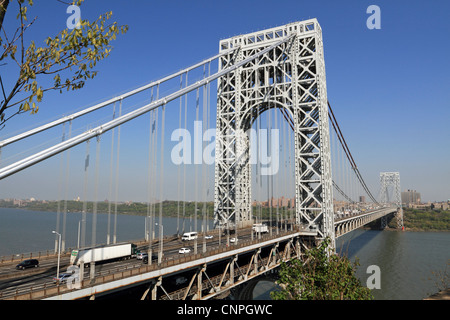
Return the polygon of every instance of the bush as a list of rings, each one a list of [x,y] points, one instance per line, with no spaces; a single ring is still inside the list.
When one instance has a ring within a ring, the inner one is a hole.
[[[277,300],[372,300],[373,298],[370,289],[362,286],[359,280],[355,275],[356,268],[360,264],[356,261],[352,264],[347,257],[339,256],[333,253],[327,254],[329,244],[328,240],[322,242],[320,246],[311,249],[305,253],[303,261],[297,259],[293,259],[288,262],[283,262],[280,267],[280,277],[277,282],[282,289],[279,291],[271,292],[272,299]]]

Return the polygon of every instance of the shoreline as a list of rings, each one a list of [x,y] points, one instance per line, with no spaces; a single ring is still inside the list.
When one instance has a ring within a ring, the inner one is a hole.
[[[44,208],[30,207],[6,206],[0,206],[0,208],[7,209],[13,209],[30,211],[51,212],[56,213],[58,212],[51,207]],[[403,232],[450,232],[450,229],[429,229],[405,226]],[[126,211],[122,209],[116,213],[122,215],[136,216],[140,216],[144,217],[147,216],[147,212],[139,211]],[[177,212],[171,213],[166,212],[163,217],[173,218],[177,218],[178,216]],[[387,226],[384,230],[393,232],[394,231],[403,231],[392,227]],[[96,214],[116,214],[113,212],[109,212],[103,210],[99,210]],[[380,230],[380,229],[368,226],[363,226],[362,229],[367,230]],[[83,212],[80,210],[68,210],[68,214],[75,213],[79,214]],[[214,219],[211,215],[211,213],[208,213],[206,219],[206,220],[210,220]],[[203,218],[202,213],[198,213],[197,218],[201,219]],[[188,218],[191,216],[186,212],[184,218]],[[198,202],[198,207],[201,207],[204,203]],[[168,200],[167,203],[176,203],[176,201],[172,201]],[[181,211],[179,218],[183,218]],[[93,214],[94,212],[88,211],[89,214]],[[188,202],[191,204],[193,202]],[[157,214],[154,216],[158,216]]]

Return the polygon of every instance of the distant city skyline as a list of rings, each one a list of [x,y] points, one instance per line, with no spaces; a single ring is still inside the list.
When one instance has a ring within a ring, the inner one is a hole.
[[[450,200],[450,144],[448,140],[450,136],[450,61],[448,55],[450,44],[444,37],[450,33],[450,2],[396,1],[379,0],[376,4],[381,10],[381,29],[369,29],[366,24],[369,1],[350,3],[327,1],[316,3],[305,1],[259,1],[257,5],[249,1],[229,1],[226,6],[234,10],[219,8],[215,2],[188,1],[158,2],[137,1],[124,6],[122,1],[99,0],[94,2],[86,1],[81,7],[81,18],[94,19],[106,11],[113,11],[112,20],[130,27],[127,34],[118,36],[110,57],[97,65],[98,76],[78,91],[46,94],[37,115],[24,114],[8,121],[0,133],[0,140],[107,99],[186,67],[218,53],[219,40],[238,35],[316,17],[323,31],[328,97],[360,171],[375,196],[379,193],[379,172],[400,171],[401,190],[420,190],[422,202]],[[49,200],[83,198],[83,172],[85,144],[72,149],[70,157],[58,156],[0,181],[0,198],[35,199]],[[119,201],[144,201],[148,200],[147,171],[149,117],[144,117],[122,127],[121,138]],[[35,4],[28,12],[29,17],[38,17],[25,39],[40,43],[66,27],[66,4],[55,1]],[[25,154],[38,151],[61,139],[62,127],[1,149],[0,167],[18,160]],[[170,154],[177,142],[170,142],[170,134],[179,127],[178,118],[166,115],[165,174],[162,197],[169,200],[180,199],[178,167],[170,161]],[[98,199],[115,199],[110,182],[110,134],[101,138],[101,180]],[[17,27],[16,3],[11,2],[3,26],[9,33]],[[0,69],[3,85],[10,87],[16,73],[13,65],[1,65]],[[93,197],[93,173],[96,143],[90,142],[90,174],[87,195]],[[186,175],[190,182],[186,191],[186,199],[195,200],[193,184],[195,167],[194,163],[187,167]],[[207,165],[209,200],[214,198],[214,164]],[[93,115],[85,124],[74,124],[72,134],[80,133],[100,120]],[[215,128],[215,101],[211,110],[211,128]],[[66,162],[70,162],[69,182],[64,181]],[[194,125],[194,115],[190,115],[189,126]],[[104,112],[99,117],[112,116]],[[63,191],[68,184],[67,196]],[[133,101],[137,106],[143,101]],[[424,42],[434,44],[425,47]]]

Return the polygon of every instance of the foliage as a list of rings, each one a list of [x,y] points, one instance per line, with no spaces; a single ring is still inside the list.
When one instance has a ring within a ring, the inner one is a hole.
[[[288,262],[281,264],[278,282],[283,290],[271,292],[271,297],[275,300],[369,300],[373,299],[370,289],[361,285],[359,280],[355,275],[356,267],[360,265],[357,261],[351,263],[348,258],[331,253],[328,253],[330,240],[325,240],[320,245],[305,252],[303,261],[297,259],[293,259]]]
[[[410,209],[404,208],[404,224],[406,229],[411,230],[436,231],[450,231],[450,211],[440,210],[436,210]]]
[[[167,200],[162,202],[162,212],[164,217],[177,217],[178,215],[182,218],[195,218],[195,202],[170,201]],[[19,205],[14,205],[13,200],[0,200],[0,207],[7,208],[19,208],[36,211],[49,211],[58,212],[58,201],[25,201]],[[147,216],[149,208],[147,203],[137,202],[128,203],[117,203],[117,213],[121,214]],[[78,201],[70,200],[66,202],[62,201],[59,204],[60,212],[65,205],[69,213],[70,212],[82,212],[83,208],[83,201]],[[109,203],[105,201],[97,203],[97,212],[102,213],[115,212],[116,210],[114,202]],[[206,212],[210,219],[212,216],[214,205],[212,202],[206,202]],[[203,217],[203,207],[204,203],[198,202],[197,205],[197,218],[200,219]],[[86,212],[93,212],[93,205],[94,203],[90,201],[86,203]],[[154,215],[158,216],[160,203],[153,203],[153,209]]]
[[[33,0],[17,0],[19,11],[17,18],[19,25],[15,32],[9,35],[1,25],[0,42],[0,66],[9,63],[17,65],[18,71],[17,77],[10,85],[9,93],[6,93],[5,83],[1,83],[3,96],[0,105],[0,128],[4,127],[5,122],[17,114],[28,112],[32,114],[38,112],[39,108],[38,104],[42,101],[45,92],[52,90],[76,90],[82,88],[88,79],[92,79],[97,75],[97,71],[92,70],[98,62],[108,57],[112,49],[111,41],[115,40],[118,34],[127,32],[128,26],[118,26],[116,22],[107,25],[107,21],[111,18],[113,12],[108,12],[102,15],[95,21],[81,20],[79,28],[61,30],[55,37],[48,36],[41,46],[34,41],[30,41],[26,49],[25,44],[25,33],[35,22],[36,18],[28,22],[27,12],[29,7],[33,6]],[[73,2],[79,6],[83,0],[78,0]],[[1,8],[4,14],[7,8]]]
[[[450,259],[448,259],[447,262],[445,270],[432,271],[432,274],[434,277],[435,284],[438,290],[441,291],[445,290],[449,288],[450,288]]]

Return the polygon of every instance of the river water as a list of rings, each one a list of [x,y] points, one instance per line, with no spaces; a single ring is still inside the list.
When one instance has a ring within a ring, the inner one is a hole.
[[[372,273],[368,267],[374,265],[379,267],[380,273],[380,289],[371,289],[376,300],[409,300],[422,299],[436,292],[436,283],[437,279],[432,272],[445,271],[450,258],[450,232],[406,232],[366,230],[359,229],[337,239],[337,251],[348,256],[353,262],[357,257],[360,265],[357,270],[357,275],[364,286]],[[56,225],[56,213],[0,208],[0,256],[23,253],[53,250],[55,243],[55,236],[52,232]],[[130,241],[144,238],[145,228],[145,218],[141,216],[118,215],[117,242]],[[78,238],[78,226],[81,219],[81,213],[67,213],[67,229],[66,248],[76,247]],[[97,214],[97,222],[96,243],[106,243],[107,225],[108,214]],[[254,297],[258,299],[267,299],[274,285],[263,281],[255,290]],[[177,229],[177,218],[163,218],[164,235],[176,234]],[[87,214],[86,244],[90,245],[92,215]],[[185,230],[189,232],[189,226],[194,227],[194,222],[185,220]],[[111,215],[111,229],[113,224],[113,215]],[[181,230],[183,222],[181,220],[179,227]],[[199,220],[198,226],[202,225]]]
[[[20,253],[26,253],[50,250],[54,250],[56,236],[51,232],[56,229],[57,213],[5,208],[0,208],[0,257]],[[140,240],[144,239],[145,235],[145,216],[139,216],[125,215],[117,214],[117,242]],[[73,248],[77,247],[79,235],[79,223],[82,218],[82,214],[78,212],[66,214],[66,227],[65,248]],[[108,214],[97,214],[96,244],[104,244],[107,242]],[[183,220],[177,223],[178,218],[163,218],[163,226],[162,231],[164,235],[171,235],[176,234],[178,227],[181,231],[183,227]],[[85,242],[86,246],[91,246],[92,226],[92,214],[86,214],[86,238]],[[184,226],[186,231],[194,231],[195,225],[194,221],[184,219]],[[114,216],[112,213],[110,217],[111,239],[114,225]],[[60,234],[62,229],[63,214],[60,214]],[[158,237],[159,228],[155,225],[155,237]],[[201,227],[202,221],[198,219],[197,224],[199,230]],[[209,227],[212,228],[211,222]]]

